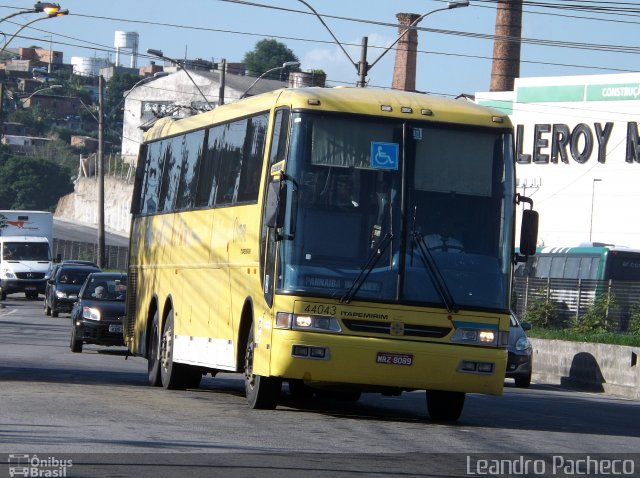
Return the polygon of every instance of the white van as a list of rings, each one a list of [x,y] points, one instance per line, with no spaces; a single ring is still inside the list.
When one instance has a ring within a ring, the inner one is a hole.
[[[28,299],[34,299],[45,292],[47,276],[52,264],[51,247],[53,224],[53,217],[52,213],[41,211],[10,211],[0,210],[0,300],[5,300],[8,294],[23,292]]]

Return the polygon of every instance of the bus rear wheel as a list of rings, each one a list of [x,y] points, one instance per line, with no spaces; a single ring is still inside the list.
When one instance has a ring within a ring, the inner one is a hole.
[[[202,377],[202,373],[200,368],[174,362],[173,358],[174,350],[174,315],[172,310],[166,319],[160,344],[160,365],[160,377],[163,388],[171,390],[184,390],[188,388],[198,388]]]
[[[276,378],[260,376],[253,373],[254,351],[254,326],[252,322],[247,339],[244,368],[246,398],[251,409],[274,409],[277,405],[279,399],[282,386],[282,381]]]
[[[456,392],[433,390],[427,390],[426,395],[427,407],[431,420],[438,422],[454,422],[458,420],[462,412],[465,399],[465,392]]]
[[[148,381],[151,386],[158,387],[162,385],[160,377],[159,342],[159,315],[157,309],[152,319],[152,323],[149,332],[149,339],[148,354],[147,358],[148,362]]]

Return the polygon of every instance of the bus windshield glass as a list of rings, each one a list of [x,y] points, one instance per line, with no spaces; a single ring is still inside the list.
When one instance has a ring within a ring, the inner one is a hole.
[[[364,271],[366,277],[357,288],[353,299],[443,306],[443,287],[457,306],[481,309],[507,309],[513,226],[513,159],[510,155],[511,135],[502,130],[395,121],[347,116],[298,113],[293,116],[291,146],[286,170],[291,183],[280,256],[278,289],[283,292],[342,298]]]

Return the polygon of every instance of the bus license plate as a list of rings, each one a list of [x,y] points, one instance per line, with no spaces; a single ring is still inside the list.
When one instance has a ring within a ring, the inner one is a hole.
[[[411,366],[413,363],[413,355],[409,354],[400,354],[394,353],[378,352],[377,354],[376,363],[381,364],[398,365]]]
[[[116,324],[112,324],[110,325],[109,326],[109,332],[112,333],[122,333],[122,325]]]

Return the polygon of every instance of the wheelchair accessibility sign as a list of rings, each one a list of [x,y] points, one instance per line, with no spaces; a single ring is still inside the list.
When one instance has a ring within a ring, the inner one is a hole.
[[[399,163],[399,145],[396,143],[371,142],[371,168],[378,169],[390,169],[397,170]]]

